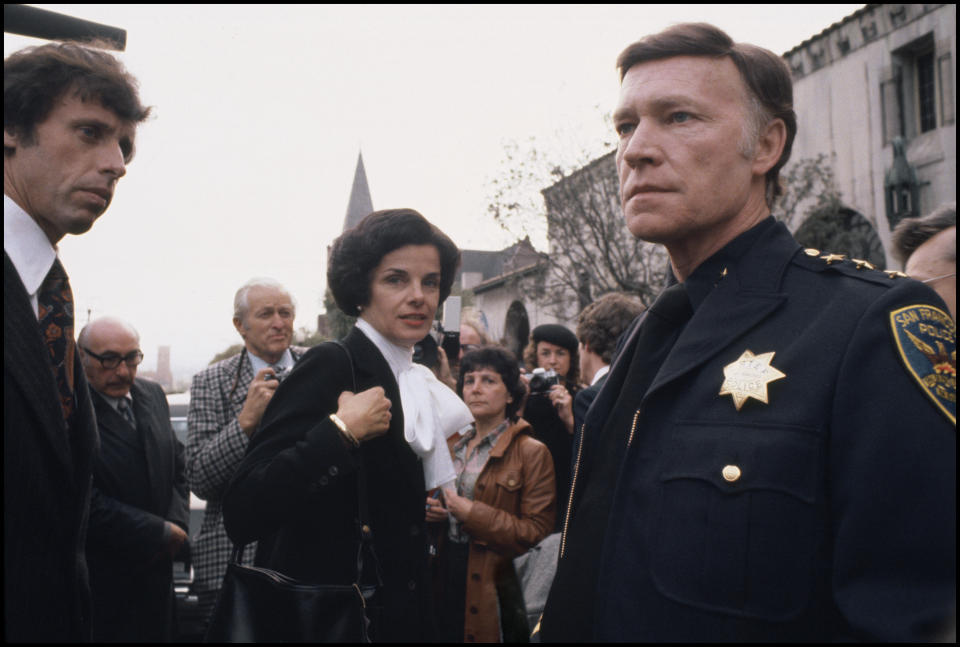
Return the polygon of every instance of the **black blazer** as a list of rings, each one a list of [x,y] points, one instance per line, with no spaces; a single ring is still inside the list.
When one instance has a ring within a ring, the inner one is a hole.
[[[427,544],[425,522],[425,487],[421,463],[406,441],[398,386],[388,364],[372,342],[356,328],[343,340],[353,357],[359,391],[381,385],[392,404],[389,432],[352,450],[328,416],[337,410],[337,399],[344,390],[354,390],[350,366],[342,349],[327,343],[309,350],[276,391],[222,502],[227,533],[234,542],[247,543],[259,539],[256,564],[272,568],[295,578],[320,583],[350,583],[355,580],[358,539],[357,469],[362,460],[368,483],[368,498],[375,548],[383,574],[383,612],[376,641],[424,641],[434,637],[427,572]]]
[[[88,386],[78,360],[74,365],[76,405],[72,428],[68,430],[62,416],[58,392],[48,352],[26,290],[8,255],[4,256],[4,383],[4,582],[5,636],[8,641],[60,642],[89,640],[90,598],[84,547],[88,514],[92,460],[97,444],[97,431]]]
[[[171,427],[166,396],[158,384],[137,377],[131,389],[134,415],[137,423],[136,430],[95,390],[92,395],[100,433],[101,448],[95,464],[87,552],[93,601],[93,637],[95,641],[168,641],[172,639],[173,617],[172,557],[166,552],[165,527],[167,520],[188,530],[189,498],[185,472],[184,448]]]

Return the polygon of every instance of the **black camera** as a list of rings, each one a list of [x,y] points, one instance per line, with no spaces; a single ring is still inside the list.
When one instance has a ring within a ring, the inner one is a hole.
[[[431,331],[426,337],[414,346],[413,361],[432,369],[436,367],[439,361],[438,346],[443,348],[451,365],[458,361],[460,349],[459,331],[460,323],[460,311],[461,297],[451,296],[444,302],[443,322],[434,321]]]
[[[541,368],[537,368],[532,371],[532,376],[529,382],[530,395],[544,394],[550,391],[552,386],[561,384],[561,378],[553,369],[549,370]]]

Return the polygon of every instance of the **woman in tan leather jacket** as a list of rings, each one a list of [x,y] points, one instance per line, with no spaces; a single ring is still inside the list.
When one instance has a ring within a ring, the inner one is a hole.
[[[438,495],[427,497],[427,521],[439,523],[438,554],[435,567],[439,635],[441,641],[468,642],[501,642],[508,625],[512,631],[517,610],[523,624],[522,609],[516,609],[522,598],[502,607],[497,591],[518,591],[511,560],[546,538],[554,526],[556,508],[553,460],[546,446],[532,437],[530,424],[516,416],[526,394],[515,357],[503,348],[489,346],[469,352],[462,357],[457,390],[475,417],[475,422],[448,442],[457,473],[456,490],[445,489],[442,501]]]

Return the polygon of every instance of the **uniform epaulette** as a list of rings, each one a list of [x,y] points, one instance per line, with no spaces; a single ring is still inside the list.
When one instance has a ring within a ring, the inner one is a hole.
[[[826,253],[813,248],[807,248],[793,257],[793,262],[807,269],[817,272],[827,272],[831,271],[879,284],[888,286],[895,282],[909,277],[905,273],[894,270],[878,270],[871,262],[861,259],[849,259],[843,254]]]

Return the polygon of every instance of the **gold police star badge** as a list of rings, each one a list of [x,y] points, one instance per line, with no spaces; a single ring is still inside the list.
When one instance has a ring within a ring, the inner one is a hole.
[[[771,352],[755,355],[749,350],[745,350],[743,354],[734,362],[724,367],[724,380],[719,395],[732,395],[737,410],[739,411],[748,398],[752,397],[764,403],[768,403],[767,385],[773,381],[786,377],[786,374],[769,365],[776,352]]]

